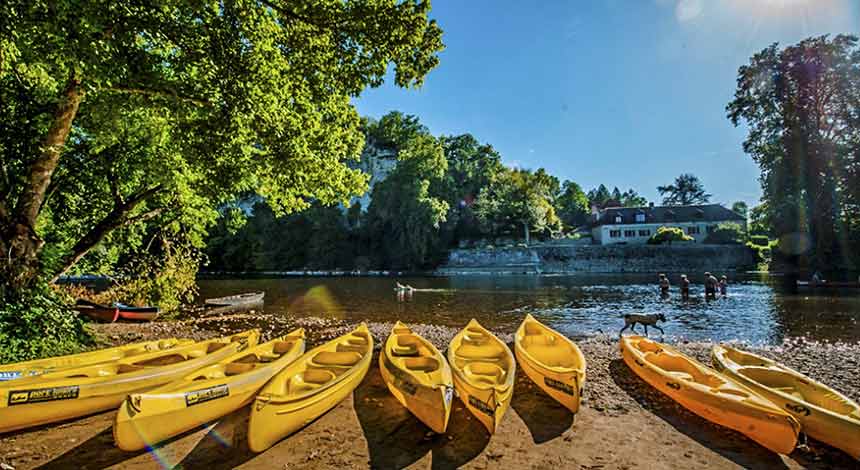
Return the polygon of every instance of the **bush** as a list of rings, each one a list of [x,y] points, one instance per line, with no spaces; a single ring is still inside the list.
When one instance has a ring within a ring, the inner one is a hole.
[[[5,301],[0,307],[0,363],[14,362],[79,352],[86,345],[93,342],[77,313],[66,305],[72,299],[67,299],[50,288],[46,283],[25,291],[7,295]]]
[[[769,246],[770,242],[769,238],[764,235],[752,235],[748,238],[750,243],[761,247],[765,247]]]
[[[656,230],[655,234],[650,237],[647,242],[649,244],[656,245],[664,243],[670,244],[675,241],[685,242],[693,240],[693,237],[685,234],[682,229],[675,227],[660,227]]]
[[[734,223],[721,223],[705,238],[704,243],[707,244],[742,244],[746,234],[740,224]]]

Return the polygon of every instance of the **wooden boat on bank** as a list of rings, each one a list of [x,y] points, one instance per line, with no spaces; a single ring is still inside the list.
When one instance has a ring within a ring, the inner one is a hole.
[[[789,454],[796,446],[800,425],[792,416],[756,393],[726,376],[667,345],[639,336],[623,336],[619,342],[623,359],[630,369],[646,382],[692,412],[707,420],[742,433],[771,451],[782,454]]]
[[[800,422],[803,432],[812,437],[844,451],[856,459],[860,459],[860,405],[833,389],[803,374],[762,356],[721,345],[712,347],[712,360],[715,368],[742,384],[750,388],[793,416]]]
[[[230,356],[216,364],[197,370],[176,381],[150,391],[132,394],[120,405],[113,429],[114,442],[121,449],[127,451],[139,450],[215,420],[250,403],[258,391],[276,374],[303,354],[305,350],[305,334],[303,329],[297,329],[289,334]]]
[[[112,306],[97,303],[82,299],[78,299],[75,305],[75,309],[79,312],[97,321],[112,323],[120,320],[133,321],[153,321],[160,315],[160,311],[158,307],[145,306],[141,307],[130,306],[122,303],[116,303]]]
[[[264,300],[265,292],[262,291],[256,292],[245,293],[228,296],[213,298],[209,298],[205,299],[204,303],[206,306],[217,307],[245,305],[261,304]]]
[[[486,428],[490,434],[494,433],[510,404],[514,389],[516,365],[513,355],[507,345],[480,324],[473,318],[451,341],[447,353],[447,357],[453,372],[453,382],[458,395],[466,407]]]
[[[433,344],[413,332],[405,325],[398,321],[393,328],[380,353],[379,362],[382,377],[390,391],[401,404],[426,425],[436,433],[445,433],[449,421],[454,389],[451,368],[444,357]]]
[[[586,360],[578,346],[571,340],[539,322],[528,314],[515,334],[515,355],[521,367],[528,377],[546,393],[574,413],[578,413],[585,381]]]
[[[305,426],[334,407],[351,394],[363,379],[369,368],[373,354],[373,339],[367,326],[362,322],[355,330],[311,350],[280,372],[261,390],[252,406],[247,435],[249,448],[254,452],[261,452]]]
[[[111,362],[152,352],[160,351],[193,344],[194,340],[169,338],[165,339],[131,344],[122,346],[68,355],[8,364],[0,366],[0,382],[8,381],[72,367],[78,367],[101,363]]]
[[[251,330],[244,333],[218,339],[204,341],[181,347],[147,353],[108,363],[70,368],[35,376],[0,383],[0,433],[79,417],[98,412],[116,408],[124,401],[128,394],[151,389],[178,379],[194,371],[219,361],[249,347],[256,345],[259,337],[259,330]]]

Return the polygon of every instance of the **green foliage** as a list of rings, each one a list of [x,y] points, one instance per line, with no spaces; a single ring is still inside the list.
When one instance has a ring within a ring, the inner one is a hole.
[[[558,192],[558,180],[547,176],[542,169],[534,173],[528,170],[514,169],[506,169],[498,174],[481,192],[475,204],[476,213],[488,232],[494,234],[509,233],[517,233],[521,226],[525,232],[558,232],[561,227],[561,221],[556,214],[553,204],[554,195]]]
[[[747,219],[749,210],[746,202],[742,201],[736,201],[732,206],[731,210],[745,219]]]
[[[674,242],[683,242],[692,241],[693,237],[686,235],[682,229],[677,227],[671,227],[661,226],[656,231],[647,241],[648,244],[656,245],[666,243],[670,245]]]
[[[703,185],[697,177],[691,174],[682,174],[675,179],[673,184],[657,187],[658,191],[663,198],[662,205],[685,205],[704,204],[709,202],[711,195],[705,192]]]
[[[587,195],[590,205],[596,205],[602,208],[611,201],[617,203],[619,207],[637,207],[646,206],[648,203],[647,199],[641,196],[634,189],[629,189],[623,193],[616,187],[610,192],[605,185],[601,184],[596,188],[589,191]]]
[[[725,222],[719,224],[712,232],[708,234],[704,241],[705,244],[738,244],[743,243],[746,238],[746,234],[740,224],[729,222]]]
[[[0,364],[6,363],[79,352],[83,346],[92,341],[77,314],[66,306],[69,301],[46,285],[40,284],[27,291],[19,291],[7,294],[0,306]]]
[[[558,215],[564,224],[568,227],[573,228],[585,224],[588,220],[590,213],[590,207],[588,198],[579,185],[572,181],[565,181],[562,186],[562,192],[556,199],[556,207],[558,207]]]
[[[860,87],[860,47],[856,36],[838,35],[832,38],[825,36],[809,38],[784,48],[774,44],[753,56],[748,64],[739,68],[735,97],[727,106],[728,117],[736,125],[745,124],[749,131],[743,147],[761,168],[762,205],[752,210],[752,232],[806,241],[801,245],[810,247],[796,260],[823,270],[860,262],[860,172],[856,171],[856,150],[860,144],[860,125],[857,120],[858,98],[857,91]]]

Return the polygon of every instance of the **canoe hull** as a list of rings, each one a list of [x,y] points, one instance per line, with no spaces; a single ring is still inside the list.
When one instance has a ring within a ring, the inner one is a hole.
[[[726,359],[720,352],[726,350],[719,346],[715,346],[712,351],[712,360],[715,368],[741,384],[750,388],[795,417],[801,425],[803,432],[813,438],[846,452],[855,459],[860,459],[860,418],[855,419],[815,405],[785,393],[781,393],[765,386],[758,382],[751,379],[728,365]],[[827,387],[795,371],[785,368],[785,375],[786,381],[795,380],[806,386],[820,387],[819,393],[826,401],[828,394],[831,399],[838,394],[844,401],[851,402]],[[853,404],[856,410],[857,404]]]
[[[0,385],[0,433],[8,432],[53,422],[75,418],[118,407],[129,393],[148,390],[177,379],[195,370],[223,359],[239,351],[244,346],[235,342],[227,342],[218,349],[202,355],[195,353],[179,364],[174,364],[113,376],[100,377],[100,371],[124,367],[120,362],[69,369],[14,381]],[[197,344],[168,351],[174,355],[185,354]],[[81,375],[77,371],[85,371],[91,376]],[[129,358],[133,364],[135,358]]]
[[[737,400],[703,390],[689,383],[685,380],[665,375],[647,364],[648,360],[633,351],[629,341],[630,337],[623,337],[621,343],[622,358],[629,368],[646,382],[690,411],[709,421],[742,433],[754,441],[774,452],[782,454],[790,454],[796,445],[800,425],[794,419],[751,391],[742,387],[732,387],[738,394],[746,395],[745,399],[753,402]],[[714,371],[719,378],[731,384],[735,384],[728,378]],[[671,348],[662,345],[665,349],[674,352]]]
[[[516,363],[512,352],[503,342],[473,319],[466,327],[453,338],[449,346],[447,357],[451,366],[454,386],[458,396],[465,406],[491,434],[495,433],[509,407],[513,393],[516,370]]]
[[[515,334],[515,355],[522,370],[543,391],[573,413],[577,413],[580,407],[582,394],[584,389],[586,361],[579,347],[568,338],[540,323],[528,314]],[[540,344],[529,343],[540,339]],[[549,364],[542,362],[541,358]]]
[[[308,352],[273,378],[258,394],[252,406],[247,435],[250,451],[263,452],[280,440],[292,434],[321,416],[347,398],[363,380],[371,364],[373,348],[373,339],[365,324],[361,324],[356,330]],[[293,394],[289,394],[290,382],[300,376],[306,384],[317,384],[317,387]],[[340,360],[355,354],[361,355],[355,362],[344,365]],[[327,354],[331,361],[323,361],[319,358]],[[327,374],[331,375],[331,381],[319,378]],[[332,370],[341,371],[337,376]]]
[[[430,387],[417,384],[412,380],[401,375],[399,370],[387,363],[385,354],[380,353],[379,363],[381,375],[389,390],[396,399],[415,416],[432,430],[437,433],[445,433],[449,422],[451,406],[453,399],[453,385],[449,387],[442,386]]]
[[[132,394],[120,405],[113,429],[113,434],[116,446],[125,451],[139,450],[216,420],[250,403],[269,379],[304,353],[305,343],[303,330],[297,330],[289,335],[227,358],[221,363],[192,373],[180,380],[149,392]],[[224,364],[264,352],[271,352],[274,343],[288,344],[290,349],[283,352],[280,358],[248,372],[230,376],[220,373],[230,366]],[[217,371],[216,375],[207,371]]]

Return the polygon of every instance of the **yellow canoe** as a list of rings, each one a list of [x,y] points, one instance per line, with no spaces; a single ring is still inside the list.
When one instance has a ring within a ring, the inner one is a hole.
[[[305,336],[303,328],[289,334],[235,354],[217,363],[191,373],[181,379],[147,392],[132,394],[120,405],[113,430],[115,443],[121,449],[127,451],[139,450],[215,420],[244,406],[253,400],[258,390],[286,366],[293,362],[305,352]]]
[[[393,328],[379,356],[379,362],[382,378],[396,399],[420,420],[436,433],[445,433],[449,419],[454,388],[451,369],[444,357],[433,344],[413,332],[405,325],[398,321]]]
[[[571,340],[539,322],[528,314],[515,334],[515,352],[517,360],[527,376],[545,392],[575,414],[579,409],[585,381],[586,360],[578,346]]]
[[[138,343],[68,355],[0,365],[0,382],[38,375],[51,371],[71,367],[77,367],[114,361],[129,357],[156,351],[160,351],[180,346],[193,344],[193,340],[172,338]]]
[[[736,383],[724,375],[667,345],[656,342],[641,336],[624,336],[620,341],[622,357],[626,364],[645,381],[692,412],[714,423],[736,430],[776,453],[788,454],[795,448],[800,427],[794,418],[749,389]]]
[[[363,323],[353,331],[311,350],[276,375],[259,393],[252,408],[249,422],[248,437],[249,448],[255,452],[261,452],[313,421],[349,396],[362,380],[369,368],[372,359],[373,339],[366,325]]]
[[[497,428],[509,406],[513,394],[516,365],[513,355],[507,345],[479,324],[476,320],[472,319],[465,328],[456,335],[449,344],[447,356],[453,372],[453,382],[458,395],[469,411],[493,434]]]
[[[807,435],[844,451],[856,459],[860,459],[860,405],[831,388],[800,373],[764,357],[725,346],[715,346],[712,351],[712,361],[715,368],[740,383],[750,388],[792,415],[800,422],[802,429]]]
[[[255,346],[260,335],[256,329],[239,335],[200,342],[181,347],[147,353],[109,363],[70,368],[6,382],[0,384],[0,433],[78,417],[118,407],[129,393],[150,389],[177,379],[191,372],[223,359],[249,346]]]

